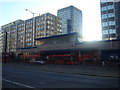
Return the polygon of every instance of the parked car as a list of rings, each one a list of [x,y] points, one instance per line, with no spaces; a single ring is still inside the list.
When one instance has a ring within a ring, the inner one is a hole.
[[[46,64],[46,61],[38,59],[35,59],[34,63],[37,64],[41,64],[42,65]]]
[[[41,58],[34,58],[36,59],[32,60],[32,63],[39,64],[43,65],[47,63],[45,59]]]

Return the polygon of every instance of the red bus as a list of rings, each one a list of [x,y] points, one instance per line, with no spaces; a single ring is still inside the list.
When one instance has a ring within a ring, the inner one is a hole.
[[[76,64],[77,62],[75,55],[48,55],[48,63],[61,64]]]

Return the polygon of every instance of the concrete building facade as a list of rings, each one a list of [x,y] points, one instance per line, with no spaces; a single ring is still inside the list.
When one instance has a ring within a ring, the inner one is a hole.
[[[120,57],[120,40],[112,40],[96,41],[87,42],[83,41],[85,42],[79,42],[78,37],[78,33],[72,33],[70,34],[66,34],[54,36],[42,38],[36,38],[35,40],[42,43],[38,45],[39,46],[28,48],[18,48],[17,50],[17,54],[27,54],[27,55],[35,53],[39,53],[39,54],[44,56],[44,55],[48,56],[46,55],[66,55],[71,54],[72,56],[72,54],[76,55],[78,54],[83,55],[90,54],[94,55],[97,60],[101,60],[101,57],[104,57],[104,59],[107,55],[107,57],[111,57],[116,55],[116,57],[120,58],[119,55]],[[109,58],[105,59],[106,60]]]
[[[17,28],[18,26],[17,31],[17,48],[19,47],[23,47],[21,48],[25,47],[25,35],[26,37],[25,33],[26,35],[25,28],[25,21],[20,21],[22,22],[18,23],[18,24]]]
[[[120,11],[119,13],[120,9],[120,1],[117,2],[116,0],[101,0],[101,4],[100,2],[101,8],[101,14],[102,28],[102,39],[104,40],[108,40],[119,39],[120,37]]]
[[[0,27],[0,54],[3,50],[3,31]]]
[[[6,50],[6,52],[11,52],[15,52],[17,47],[17,35],[18,31],[17,33],[18,26],[17,28],[18,23],[19,23],[23,20],[17,20],[13,22],[12,22],[1,27],[3,35],[2,38],[3,38],[2,41],[3,46],[2,49],[3,47],[2,52],[5,52],[5,48]]]
[[[57,15],[58,16],[62,19],[62,32],[63,34],[67,34],[75,32],[80,33],[78,34],[82,35],[82,11],[77,8],[73,6],[68,6],[70,7],[66,7],[58,10]]]
[[[52,36],[55,35],[60,35],[62,32],[62,28],[61,19],[58,17],[54,15],[49,13],[47,13],[43,14],[43,15],[28,19],[29,20],[18,20],[8,24],[4,25],[1,27],[1,31],[3,31],[3,36],[1,37],[3,37],[2,41],[3,45],[2,44],[3,48],[2,52],[3,52],[7,49],[7,51],[5,52],[15,52],[16,50],[16,48],[20,48],[33,47],[37,45],[38,44],[35,40],[35,38],[46,37]],[[5,49],[5,45],[7,45],[7,48],[6,48]]]
[[[49,37],[52,36],[57,35],[61,35],[62,33],[62,23],[61,18],[58,17],[52,14],[48,13],[44,14],[40,16],[36,17],[35,21],[36,19],[36,27],[35,25],[36,29],[35,34],[35,38]],[[36,42],[36,45],[40,44]]]

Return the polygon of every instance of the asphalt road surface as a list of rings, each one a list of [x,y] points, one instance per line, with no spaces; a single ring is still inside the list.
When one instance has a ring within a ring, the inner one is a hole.
[[[106,77],[90,76],[81,75],[69,74],[58,73],[50,72],[38,71],[34,70],[22,69],[16,69],[12,67],[4,67],[3,69],[2,84],[2,88],[119,88],[119,78]]]

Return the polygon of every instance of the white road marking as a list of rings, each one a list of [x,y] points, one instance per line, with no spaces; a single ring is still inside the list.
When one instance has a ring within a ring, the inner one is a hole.
[[[29,88],[36,88],[34,87],[23,84],[11,81],[6,79],[1,79],[3,80],[7,82],[8,82],[21,86]]]

